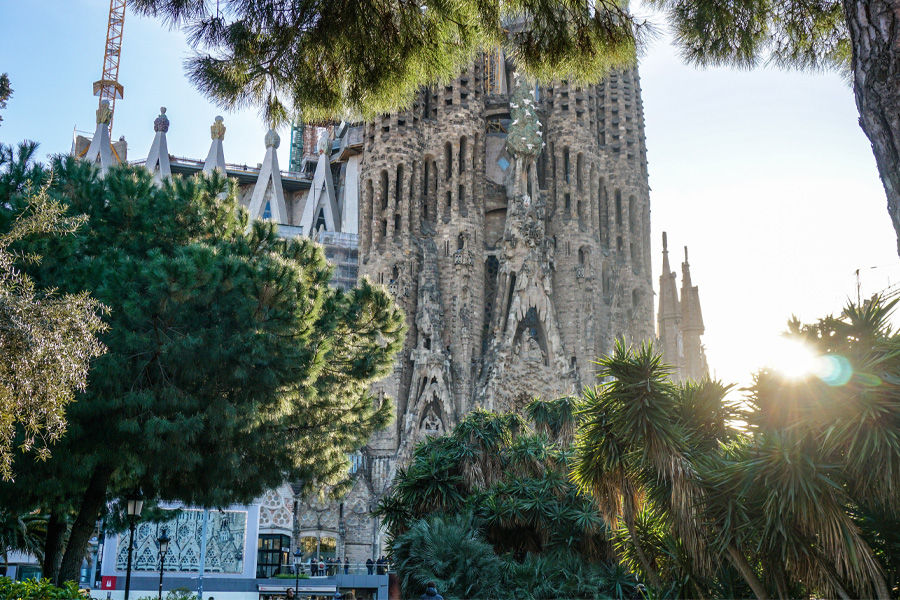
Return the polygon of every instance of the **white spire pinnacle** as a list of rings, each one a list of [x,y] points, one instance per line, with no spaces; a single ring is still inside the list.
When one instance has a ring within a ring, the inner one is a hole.
[[[341,215],[338,209],[330,163],[330,144],[324,135],[317,144],[318,160],[316,169],[300,222],[301,228],[311,237],[315,237],[315,228],[320,211],[324,218],[326,231],[341,232]]]
[[[215,168],[219,168],[224,175],[226,171],[224,156],[223,143],[226,128],[223,122],[224,120],[222,116],[216,116],[213,124],[210,128],[212,141],[208,155],[204,164],[203,171],[206,174],[211,174]]]
[[[270,220],[284,224],[289,223],[277,156],[277,149],[280,144],[280,138],[274,129],[270,129],[265,137],[266,152],[251,199],[249,206],[250,218],[262,218],[268,205],[270,213]]]
[[[103,100],[96,112],[96,116],[97,126],[89,148],[84,156],[84,160],[90,162],[99,163],[101,172],[105,174],[106,170],[116,162],[113,153],[109,133],[109,125],[112,117],[112,113],[107,100]]]
[[[161,107],[159,116],[155,119],[154,124],[155,137],[148,155],[145,165],[150,172],[154,175],[154,178],[158,183],[167,178],[171,178],[171,169],[168,152],[166,136],[169,126],[169,121],[166,115],[166,107]]]

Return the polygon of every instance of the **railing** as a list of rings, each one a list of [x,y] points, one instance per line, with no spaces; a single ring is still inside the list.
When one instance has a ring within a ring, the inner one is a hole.
[[[317,239],[318,243],[324,244],[328,244],[351,248],[355,248],[358,247],[359,234],[324,231],[318,232]]]
[[[204,160],[175,156],[170,154],[169,157],[171,163],[175,165],[180,165],[193,166],[202,169],[205,163]],[[252,167],[245,164],[225,163],[226,171],[238,172],[258,175],[260,171],[261,167]],[[300,172],[280,170],[281,176],[293,179],[312,180],[312,176]],[[133,161],[129,161],[129,164],[136,166],[142,166],[146,163],[146,159],[138,159]]]
[[[343,562],[330,564],[325,563],[324,569],[317,568],[313,570],[307,560],[299,565],[299,575],[308,575],[311,579],[332,577],[336,575],[344,574],[351,575],[384,575],[394,570],[393,566],[389,563],[380,565],[373,564],[368,566],[366,563],[350,563],[345,565]],[[294,569],[294,565],[290,564],[281,566],[281,573],[294,575],[298,574]],[[288,580],[283,575],[280,579]]]

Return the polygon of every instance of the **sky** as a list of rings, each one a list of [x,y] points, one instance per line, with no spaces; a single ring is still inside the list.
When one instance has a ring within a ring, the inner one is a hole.
[[[856,269],[863,299],[900,281],[900,260],[870,145],[861,130],[851,88],[836,74],[809,74],[763,68],[747,72],[721,68],[700,70],[683,64],[664,36],[653,43],[640,63],[650,173],[654,287],[658,287],[662,231],[667,232],[672,266],[680,271],[684,245],[688,246],[693,283],[699,287],[706,330],[704,340],[712,373],[727,382],[747,383],[752,372],[767,361],[773,344],[793,314],[808,322],[837,311],[857,293]],[[0,142],[13,143],[27,138],[40,142],[42,155],[70,151],[74,129],[93,131],[97,99],[92,96],[92,83],[100,78],[109,4],[106,0],[39,0],[0,2],[0,72],[8,72],[14,91],[0,125]],[[130,159],[145,158],[153,137],[152,123],[163,105],[170,120],[168,143],[171,154],[203,159],[209,148],[209,124],[221,113],[227,127],[225,150],[227,162],[254,165],[263,160],[265,127],[255,111],[223,112],[194,90],[184,75],[182,62],[192,53],[180,32],[167,29],[161,22],[127,13],[119,80],[125,86],[124,98],[116,103],[113,137],[127,136]],[[289,132],[283,130],[278,162],[287,168]]]

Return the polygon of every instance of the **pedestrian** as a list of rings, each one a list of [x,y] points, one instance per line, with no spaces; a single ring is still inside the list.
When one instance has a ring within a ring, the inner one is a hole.
[[[368,571],[368,575],[373,575],[374,571],[374,562],[370,556],[366,561],[366,566]]]
[[[286,591],[286,599],[289,600],[295,600],[295,590],[292,588],[287,588]]]
[[[314,558],[316,557],[310,557],[310,564],[311,576],[316,577],[318,576],[318,561]]]
[[[319,565],[318,563],[319,570],[322,575],[326,575],[326,565],[324,559],[320,556],[318,557]]]
[[[350,565],[349,558],[345,556],[344,563],[344,575],[349,574],[349,567]]]
[[[436,585],[433,581],[429,581],[426,585],[426,589],[424,594],[420,598],[420,600],[444,600],[442,596],[438,592]]]

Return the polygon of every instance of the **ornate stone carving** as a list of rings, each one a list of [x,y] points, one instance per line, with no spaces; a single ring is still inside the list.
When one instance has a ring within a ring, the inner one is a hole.
[[[166,115],[166,107],[160,107],[160,114],[154,121],[154,132],[167,132],[169,128],[169,120]]]
[[[222,116],[216,116],[214,122],[210,127],[211,135],[211,139],[215,141],[223,141],[225,136],[226,128],[224,124],[224,120]]]

